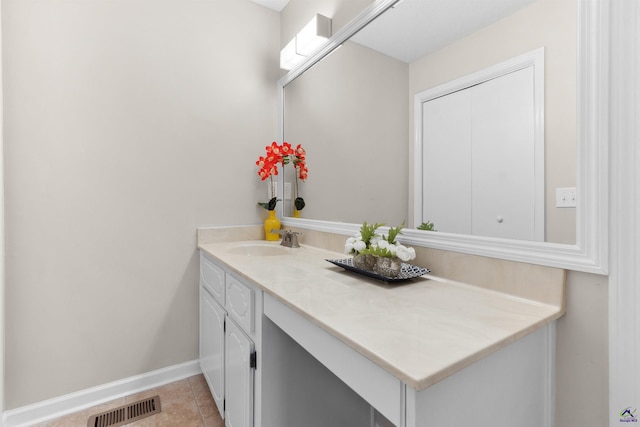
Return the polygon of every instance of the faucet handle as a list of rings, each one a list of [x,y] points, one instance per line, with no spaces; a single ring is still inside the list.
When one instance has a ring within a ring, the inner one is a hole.
[[[272,228],[271,233],[276,233],[282,236],[285,236],[294,233],[292,230],[284,229],[273,229]]]
[[[287,229],[280,230],[273,230],[274,234],[276,232],[282,236],[282,240],[281,245],[294,248],[300,247],[298,241],[297,236],[302,234],[302,233]]]
[[[281,229],[277,230],[276,229],[272,230],[272,233],[277,233],[283,236],[295,236],[303,234],[289,229]]]

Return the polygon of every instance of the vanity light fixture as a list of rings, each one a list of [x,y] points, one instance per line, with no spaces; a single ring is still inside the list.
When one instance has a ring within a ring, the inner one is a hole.
[[[296,48],[296,38],[294,38],[280,51],[280,68],[284,70],[289,70],[293,68],[298,64],[302,62],[306,57],[297,53]]]
[[[323,15],[316,14],[313,18],[280,52],[280,68],[286,70],[290,70],[306,58],[314,53],[322,44],[326,42],[331,35],[331,19]]]
[[[316,50],[331,36],[331,19],[323,15],[316,14],[313,18],[296,36],[296,49],[298,54],[306,56],[310,56]]]

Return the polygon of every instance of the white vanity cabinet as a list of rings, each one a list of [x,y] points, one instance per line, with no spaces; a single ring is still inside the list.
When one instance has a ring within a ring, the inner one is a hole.
[[[375,409],[372,427],[392,425],[398,427],[456,427],[463,426],[486,427],[551,427],[553,423],[553,382],[551,373],[554,367],[555,337],[553,324],[547,325],[499,350],[423,389],[417,390],[379,367],[353,349],[333,337],[274,298],[264,296],[264,315],[300,345]],[[292,387],[300,386],[292,382]]]
[[[226,427],[254,427],[254,405],[255,375],[257,359],[255,342],[259,340],[256,334],[255,320],[257,290],[242,282],[201,253],[200,258],[200,343],[199,357],[201,369],[211,391],[219,411],[225,420]]]
[[[264,242],[222,242],[201,245],[201,272],[200,363],[227,427],[463,427],[553,427],[555,322],[564,312],[564,274],[554,270],[550,285],[539,284],[557,298],[543,303],[431,276],[398,286],[383,285],[328,267],[326,261],[341,254],[307,246],[265,259],[246,255],[246,246],[265,246]]]

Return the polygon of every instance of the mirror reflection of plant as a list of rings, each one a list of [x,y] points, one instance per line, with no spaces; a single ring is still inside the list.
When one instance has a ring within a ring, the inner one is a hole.
[[[433,222],[427,221],[428,222],[424,222],[417,227],[418,230],[433,231],[437,231]]]

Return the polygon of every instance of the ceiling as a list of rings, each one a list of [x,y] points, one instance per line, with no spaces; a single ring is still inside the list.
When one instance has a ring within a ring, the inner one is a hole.
[[[253,2],[264,6],[279,12],[288,4],[289,0],[250,0],[253,1]]]
[[[351,38],[351,40],[408,63],[420,58],[509,15],[525,6],[534,2],[534,0],[403,0]]]

